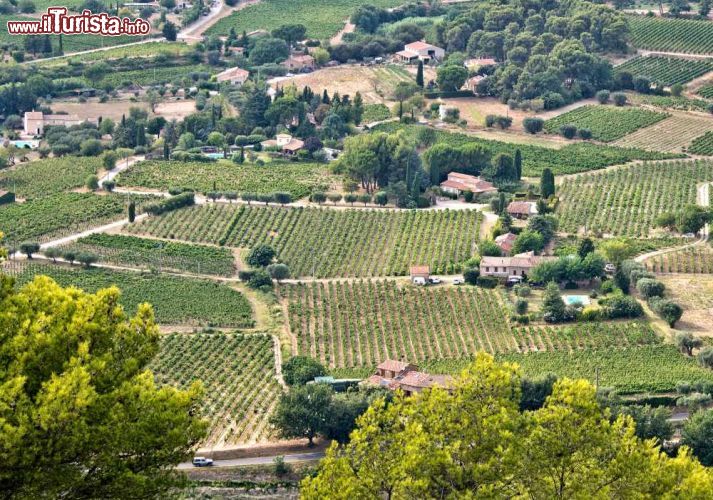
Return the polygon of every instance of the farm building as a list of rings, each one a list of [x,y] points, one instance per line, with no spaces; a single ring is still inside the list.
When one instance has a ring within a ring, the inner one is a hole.
[[[420,60],[425,63],[441,61],[445,55],[445,50],[439,47],[421,41],[417,41],[404,46],[404,50],[400,51],[395,54],[397,59],[406,63],[412,63]]]
[[[249,78],[249,72],[241,68],[236,67],[230,68],[220,73],[216,77],[217,81],[221,83],[224,82],[228,82],[232,85],[242,86]]]
[[[315,61],[313,57],[309,55],[295,54],[291,54],[282,64],[290,71],[296,71],[313,70],[315,67]]]
[[[445,375],[434,375],[419,371],[418,366],[405,362],[393,360],[387,360],[378,365],[375,373],[363,382],[364,384],[387,388],[391,390],[401,390],[407,395],[418,393],[424,390],[435,386],[442,387],[447,387],[453,379],[449,376]]]
[[[495,238],[495,243],[501,250],[505,254],[510,254],[513,248],[516,237],[516,235],[512,233],[508,232],[499,236]]]
[[[526,219],[533,215],[537,215],[538,211],[537,206],[535,202],[521,201],[514,201],[509,204],[507,208],[507,212],[512,216],[519,219]]]
[[[470,91],[474,94],[478,93],[477,92],[477,87],[480,82],[485,79],[485,77],[481,75],[477,75],[475,76],[470,78],[465,82],[464,87],[465,89]]]
[[[440,184],[441,189],[445,192],[458,195],[462,195],[464,192],[469,191],[475,194],[490,193],[497,192],[497,188],[493,184],[478,177],[456,172],[450,172],[447,179]]]
[[[41,112],[32,111],[24,113],[24,134],[27,136],[34,136],[43,135],[45,126],[65,126],[67,127],[80,124],[82,121],[78,116],[66,114],[67,115],[57,114],[44,114]]]
[[[430,267],[426,265],[427,266],[410,266],[410,279],[413,281],[418,278],[422,278],[426,283],[430,277]]]
[[[527,276],[531,269],[544,262],[555,259],[555,257],[537,256],[532,252],[526,252],[510,257],[492,257],[486,256],[482,257],[480,264],[480,276],[491,276],[501,278],[507,278],[511,276]]]
[[[264,141],[260,144],[266,148],[273,148],[277,147],[280,148],[281,152],[286,155],[294,155],[304,147],[304,142],[295,138],[288,134],[277,134],[276,139]]]
[[[11,192],[0,190],[0,205],[15,203],[15,193]]]

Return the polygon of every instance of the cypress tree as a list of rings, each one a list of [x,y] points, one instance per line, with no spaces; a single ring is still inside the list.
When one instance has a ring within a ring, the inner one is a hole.
[[[515,169],[516,173],[516,177],[515,180],[520,181],[522,176],[522,156],[521,152],[518,148],[515,153],[514,162]]]
[[[555,183],[554,176],[549,168],[546,168],[542,171],[540,184],[542,197],[546,199],[555,194]]]
[[[134,222],[135,218],[135,204],[133,201],[129,203],[128,208],[128,219],[130,223]]]
[[[419,87],[423,88],[424,86],[424,74],[423,61],[419,61],[416,77],[416,83]]]

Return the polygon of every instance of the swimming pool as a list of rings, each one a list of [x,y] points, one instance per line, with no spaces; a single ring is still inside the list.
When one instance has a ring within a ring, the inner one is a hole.
[[[590,298],[586,295],[567,295],[563,296],[564,302],[568,305],[577,305],[577,304],[585,306],[589,305],[591,303]]]
[[[35,140],[14,140],[9,142],[19,148],[36,149],[39,145],[39,141]]]

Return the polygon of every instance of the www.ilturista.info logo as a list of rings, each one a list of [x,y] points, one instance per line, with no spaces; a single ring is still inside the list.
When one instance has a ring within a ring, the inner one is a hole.
[[[67,15],[66,7],[51,7],[41,17],[39,21],[7,21],[8,34],[16,35],[63,34],[67,35],[78,34],[88,34],[106,36],[135,35],[147,35],[150,31],[150,24],[141,18],[134,20],[126,17],[122,18],[114,16],[110,16],[106,13],[93,14],[90,10],[85,10],[79,15]]]

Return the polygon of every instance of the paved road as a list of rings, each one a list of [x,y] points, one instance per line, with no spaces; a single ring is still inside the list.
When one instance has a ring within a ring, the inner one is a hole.
[[[282,456],[287,463],[315,460],[319,460],[326,455],[323,451],[294,454],[268,456],[237,459],[215,460],[213,467],[221,468],[222,467],[233,467],[255,465],[261,465],[272,464],[277,456]],[[183,470],[188,469],[192,469],[195,467],[189,462],[178,464],[177,468]]]

